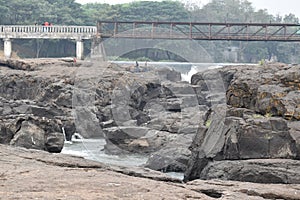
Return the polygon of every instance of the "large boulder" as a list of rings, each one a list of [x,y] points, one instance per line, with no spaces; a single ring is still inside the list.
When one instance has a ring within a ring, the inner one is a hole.
[[[55,133],[50,133],[46,134],[45,142],[45,146],[47,151],[53,153],[60,153],[62,151],[64,144],[65,139],[64,135],[60,132],[53,132]]]
[[[188,149],[189,148],[182,146],[178,146],[180,147],[174,147],[164,148],[158,151],[151,154],[145,165],[145,167],[155,170],[165,172],[184,172],[186,169],[189,158],[191,153]]]
[[[192,84],[194,88],[198,98],[199,104],[210,106],[221,104],[225,103],[226,101],[226,95],[225,97],[226,90],[230,82],[233,77],[235,70],[232,70],[224,71],[221,69],[217,69],[213,70],[208,70],[201,72],[198,73],[192,76],[191,80],[191,84]]]
[[[119,152],[114,152],[117,150],[115,149],[120,149],[122,153],[123,152],[130,152],[143,153],[149,146],[147,142],[142,145],[142,141],[139,139],[143,137],[148,133],[149,129],[145,127],[129,126],[125,126],[127,127],[115,127],[107,128],[103,129],[105,140],[106,138],[106,143],[105,148],[107,153],[121,153]]]
[[[45,148],[45,131],[36,125],[30,122],[26,121],[24,123],[23,121],[19,131],[16,132],[13,139],[10,142],[11,145],[24,147],[27,148],[37,149],[44,150]]]
[[[73,108],[75,119],[76,131],[80,133],[84,138],[98,137],[102,137],[103,136],[103,132],[99,123],[99,121],[97,117],[95,109],[96,109],[94,106],[90,107],[91,106],[77,106]]]
[[[234,160],[257,159],[286,158],[296,159],[298,150],[296,143],[288,127],[287,121],[282,118],[274,117],[267,117],[256,114],[252,111],[247,109],[242,109],[230,108],[227,112],[225,117],[219,114],[224,110],[226,110],[226,106],[217,109],[213,112],[208,120],[211,121],[206,128],[200,129],[195,138],[191,147],[192,155],[188,170],[186,172],[186,179],[189,180],[199,178],[202,171],[206,164],[213,160]]]
[[[31,148],[35,149],[44,150],[51,152],[59,153],[62,149],[64,144],[65,137],[62,131],[61,126],[61,120],[53,120],[46,118],[42,118],[30,116],[24,116],[16,119],[4,119],[5,122],[1,124],[0,135],[1,143],[8,144],[15,146],[19,146],[27,148]]]
[[[144,167],[150,168],[154,170],[168,172],[173,172],[171,171],[179,172],[183,172],[186,170],[189,158],[191,154],[190,150],[188,148],[192,141],[194,137],[194,134],[169,134],[164,138],[168,141],[166,141],[158,148],[156,148],[157,150],[150,154],[149,158],[146,163]],[[153,138],[152,140],[153,142],[157,139]],[[151,142],[149,139],[149,143],[152,144]]]
[[[247,182],[266,183],[271,183],[296,184],[300,184],[300,161],[295,160],[283,159],[260,159],[258,160],[250,160],[228,161],[230,160],[222,161],[218,161],[210,162],[203,170],[200,176],[201,179],[213,179],[230,180]]]
[[[212,175],[215,171],[211,170],[210,176],[204,170],[215,168],[213,163],[220,164],[225,163],[229,160],[268,159],[299,159],[299,151],[298,106],[300,101],[299,88],[299,66],[285,66],[281,64],[275,64],[269,66],[233,67],[223,68],[217,70],[223,80],[226,91],[226,101],[228,105],[213,106],[209,111],[204,118],[205,121],[202,128],[200,128],[190,148],[192,152],[185,175],[186,181],[204,177],[209,178],[217,178]],[[208,85],[216,86],[212,74],[218,72],[197,73],[192,79],[192,83],[197,85],[205,91],[212,91]],[[252,180],[260,181],[259,173],[252,172]],[[235,176],[233,171],[229,171],[223,178]],[[256,165],[251,165],[250,170],[255,170]],[[220,174],[223,169],[226,171],[225,167],[220,167]],[[277,183],[275,179],[270,178],[270,181]],[[287,182],[282,179],[278,182]],[[266,176],[274,177],[266,173]]]

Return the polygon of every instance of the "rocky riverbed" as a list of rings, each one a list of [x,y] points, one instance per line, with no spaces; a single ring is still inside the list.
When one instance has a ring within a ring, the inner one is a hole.
[[[216,199],[300,199],[299,187],[300,177],[300,66],[288,65],[278,63],[261,66],[232,66],[199,72],[193,76],[190,83],[181,81],[180,73],[166,67],[159,68],[135,66],[122,67],[117,65],[94,60],[79,61],[74,63],[72,59],[0,60],[0,143],[34,150],[29,150],[0,145],[3,162],[0,179],[3,183],[0,192],[8,199],[28,199],[33,198],[48,199],[154,199]],[[131,168],[111,166],[58,154],[62,150],[65,140],[70,140],[74,133],[79,133],[85,138],[103,138],[107,141],[103,151],[109,154],[139,154],[150,158],[143,168]],[[172,171],[185,173],[184,183],[152,170],[167,172]]]

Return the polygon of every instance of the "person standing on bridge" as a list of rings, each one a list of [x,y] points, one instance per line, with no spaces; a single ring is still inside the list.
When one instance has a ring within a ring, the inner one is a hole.
[[[48,31],[49,22],[46,21],[46,23],[45,21],[43,25],[45,26],[44,29],[45,32],[49,32]]]

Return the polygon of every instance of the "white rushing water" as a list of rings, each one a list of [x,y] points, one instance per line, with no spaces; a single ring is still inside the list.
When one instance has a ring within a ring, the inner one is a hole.
[[[136,167],[144,165],[149,158],[144,156],[135,154],[119,155],[113,155],[105,154],[103,150],[106,143],[104,139],[74,139],[74,137],[72,142],[66,141],[63,149],[61,153],[71,155],[82,157],[89,160],[92,160],[110,165],[114,165],[126,167]],[[169,172],[165,174],[171,177],[183,180],[185,174],[174,172]]]
[[[181,73],[181,75],[182,81],[191,82],[191,77],[195,74],[202,71],[209,69],[221,68],[225,66],[233,66],[240,65],[238,66],[249,65],[255,65],[257,64],[241,63],[199,63],[179,62],[138,62],[139,66],[142,67],[158,67],[156,68],[163,67],[169,67]],[[110,61],[108,62],[119,64],[120,66],[125,65],[136,65],[136,61]]]
[[[106,145],[105,139],[73,139],[72,142],[67,142],[64,147],[61,153],[66,154],[78,156],[82,157],[86,159],[97,161],[102,163],[115,165],[122,166],[140,166],[146,163],[146,162],[148,158],[144,156],[134,154],[122,155],[113,155],[105,154],[103,150],[104,148],[105,143]]]

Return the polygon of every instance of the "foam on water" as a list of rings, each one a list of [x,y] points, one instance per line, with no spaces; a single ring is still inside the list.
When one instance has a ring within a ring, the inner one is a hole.
[[[148,158],[144,156],[134,154],[122,155],[113,155],[105,154],[103,150],[104,148],[105,143],[106,145],[105,139],[78,139],[74,140],[73,138],[72,143],[66,144],[65,145],[61,153],[66,154],[78,156],[82,157],[86,159],[92,160],[103,163],[121,166],[140,166],[146,163],[146,162]]]
[[[182,81],[190,82],[191,81],[191,77],[198,72],[199,72],[196,66],[192,66],[190,71],[187,73],[182,73],[181,76]]]

